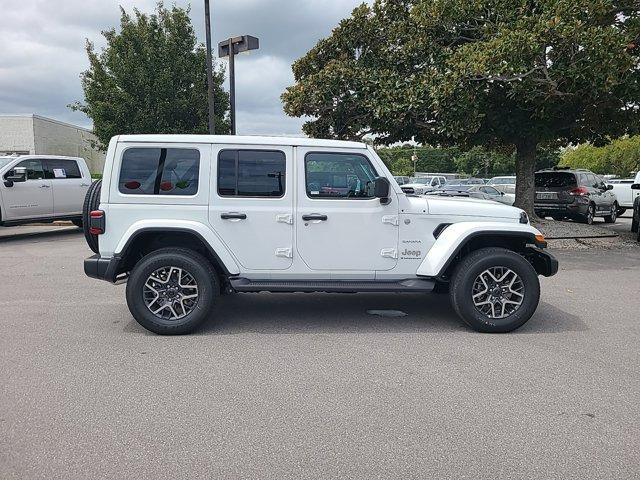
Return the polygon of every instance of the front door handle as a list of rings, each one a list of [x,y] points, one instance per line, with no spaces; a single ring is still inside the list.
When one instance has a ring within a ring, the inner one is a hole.
[[[41,184],[39,188],[52,188],[48,185],[44,184],[42,186]]]
[[[320,221],[325,221],[328,219],[327,215],[319,214],[308,214],[302,216],[302,220],[307,221],[317,220]]]
[[[239,220],[243,220],[247,218],[247,215],[243,213],[231,212],[227,213],[223,213],[220,215],[221,219],[230,220],[234,220],[232,219]]]

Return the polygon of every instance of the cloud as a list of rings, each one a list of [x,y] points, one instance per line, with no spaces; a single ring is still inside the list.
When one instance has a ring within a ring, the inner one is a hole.
[[[79,74],[89,66],[83,46],[87,38],[102,46],[101,31],[118,26],[120,14],[118,4],[131,13],[134,6],[143,12],[152,12],[156,0],[70,0],[58,1],[36,0],[0,0],[1,21],[0,26],[0,113],[35,113],[90,127],[90,119],[67,108],[68,104],[83,98]],[[288,117],[283,113],[279,95],[293,82],[290,65],[330,32],[362,0],[237,0],[230,2],[211,1],[214,44],[232,35],[249,34],[260,37],[260,49],[249,56],[239,56],[236,63],[237,133],[255,134],[300,135],[303,120]],[[202,0],[191,3],[191,18],[199,39],[204,43],[204,9]],[[188,2],[179,0],[174,3],[182,7],[190,6]]]

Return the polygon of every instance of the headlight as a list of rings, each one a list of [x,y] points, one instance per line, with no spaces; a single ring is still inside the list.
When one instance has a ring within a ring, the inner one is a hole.
[[[529,224],[529,219],[527,213],[524,211],[523,210],[520,214],[520,218],[519,223],[524,224]]]

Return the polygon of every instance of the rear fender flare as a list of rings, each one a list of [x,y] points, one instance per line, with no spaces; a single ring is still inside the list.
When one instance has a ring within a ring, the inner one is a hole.
[[[120,240],[114,252],[114,256],[121,256],[134,239],[140,234],[152,231],[165,232],[181,232],[193,234],[201,240],[209,250],[219,261],[229,275],[236,275],[240,273],[239,267],[230,252],[217,235],[208,227],[200,222],[170,219],[171,220],[162,220],[155,219],[151,220],[143,220],[136,222],[130,226]]]

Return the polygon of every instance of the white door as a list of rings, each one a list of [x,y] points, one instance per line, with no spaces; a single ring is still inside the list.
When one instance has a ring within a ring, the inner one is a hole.
[[[213,147],[211,176],[212,184],[209,206],[209,222],[243,268],[247,270],[286,270],[292,265],[293,247],[293,200],[294,196],[292,179],[293,167],[292,160],[293,150],[291,146],[262,147],[225,145]]]
[[[375,177],[379,176],[374,159],[370,158],[366,150],[318,148],[298,148],[296,154],[298,196],[295,220],[298,253],[309,268],[316,270],[373,272],[393,269],[397,263],[398,233],[398,201],[392,190],[390,203],[385,205],[373,195]]]
[[[5,209],[5,218],[2,219],[7,221],[37,218],[47,218],[53,216],[53,200],[51,184],[51,180],[45,179],[44,169],[40,159],[27,159],[18,163],[13,167],[25,167],[27,170],[27,180],[24,182],[15,182],[11,187],[7,187],[4,183],[4,179],[0,186]],[[12,170],[5,174],[5,178],[12,174]]]
[[[48,176],[51,180],[53,192],[54,215],[59,216],[78,215],[82,213],[82,208],[86,192],[90,184],[90,179],[83,178],[83,174],[77,161],[69,159],[44,159],[44,166]]]

